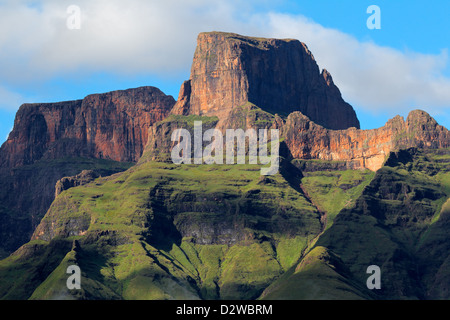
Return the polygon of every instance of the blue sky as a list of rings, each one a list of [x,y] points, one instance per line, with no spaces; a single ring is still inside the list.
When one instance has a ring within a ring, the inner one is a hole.
[[[201,31],[229,31],[251,36],[295,38],[306,43],[320,66],[330,71],[345,100],[355,108],[363,129],[379,128],[389,119],[398,114],[405,117],[412,109],[422,109],[428,112],[442,125],[450,128],[450,66],[448,54],[450,43],[450,1],[354,0],[253,1],[217,0],[172,1],[114,0],[45,0],[39,1],[13,0],[0,0],[0,142],[4,141],[12,128],[15,112],[23,102],[50,102],[79,99],[89,94],[148,85],[155,86],[176,99],[181,83],[188,78],[197,35]],[[366,11],[369,5],[377,5],[381,10],[381,30],[368,30],[366,23],[370,15]],[[71,5],[78,5],[81,13],[80,30],[68,30],[66,23],[69,16],[66,9]]]

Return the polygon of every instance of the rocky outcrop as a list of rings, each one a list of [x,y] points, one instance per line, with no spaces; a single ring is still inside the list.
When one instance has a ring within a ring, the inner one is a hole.
[[[148,129],[152,124],[165,118],[176,101],[155,87],[140,87],[140,88],[117,91],[101,94],[92,94],[81,100],[53,103],[23,104],[17,113],[13,130],[0,150],[0,164],[2,168],[31,164],[40,159],[55,159],[73,156],[80,156],[121,161],[136,162],[141,155],[148,138]]]
[[[361,130],[353,108],[344,101],[329,72],[325,69],[320,72],[312,54],[304,43],[290,39],[273,39],[246,37],[232,33],[211,32],[199,34],[189,80],[184,82],[180,90],[178,100],[171,113],[176,115],[209,117],[214,116],[218,118],[216,128],[223,131],[229,128],[279,128],[293,159],[316,159],[340,162],[339,166],[354,169],[366,168],[376,171],[382,166],[389,152],[399,149],[412,147],[425,148],[446,148],[450,146],[450,137],[447,129],[441,126],[426,112],[419,110],[412,111],[405,121],[400,115],[390,120],[381,128],[370,130]],[[176,121],[151,128],[153,139],[147,148],[150,152],[158,147],[157,154],[170,154],[171,145],[169,127],[176,128],[180,123],[180,117]]]
[[[55,198],[55,184],[59,179],[79,174],[82,170],[89,169],[100,175],[108,175],[130,168],[130,162],[136,162],[141,155],[148,138],[148,129],[152,124],[165,118],[176,101],[152,86],[90,95],[81,100],[52,103],[23,104],[16,115],[14,127],[7,140],[0,149],[0,257],[9,253],[28,240],[31,234]],[[61,180],[57,187],[56,194],[69,187],[77,185],[81,180],[69,178]]]
[[[325,69],[321,73],[313,56],[305,44],[293,39],[273,39],[246,37],[232,33],[211,32],[199,34],[189,80],[182,84],[178,101],[172,112],[179,114],[190,114],[212,116],[217,116],[221,119],[226,118],[230,111],[249,102],[268,112],[286,115],[294,111],[300,111],[315,122],[329,129],[345,129],[351,127],[359,128],[359,122],[352,107],[343,100],[338,88],[334,84],[331,76]]]
[[[64,191],[69,189],[70,188],[78,186],[84,185],[93,181],[100,176],[93,170],[83,170],[81,173],[74,176],[69,177],[65,177],[57,181],[56,185],[55,186],[55,198]]]
[[[368,169],[375,171],[382,167],[388,154],[392,151],[414,147],[427,149],[450,148],[450,132],[444,127],[439,125],[430,115],[423,111],[417,110],[411,111],[406,120],[402,116],[397,116],[390,120],[381,128],[366,130],[351,128],[344,130],[331,130],[317,124],[300,112],[293,112],[284,120],[280,117],[271,115],[252,104],[247,104],[241,107],[233,109],[226,118],[211,122],[211,117],[198,117],[204,124],[215,125],[218,129],[229,128],[279,129],[281,139],[287,148],[289,156],[295,159],[312,160],[312,159],[330,161],[328,167],[347,169]],[[191,116],[169,116],[165,121],[154,125],[150,130],[152,134],[141,161],[156,160],[170,161],[170,152],[175,143],[171,141],[171,133],[178,128],[184,128],[192,131],[192,124],[187,123]],[[303,170],[314,170],[314,168],[307,169],[304,163],[297,163]]]
[[[293,157],[300,159],[317,159],[333,161],[346,161],[350,168],[357,169],[366,168],[375,171],[382,167],[390,151],[412,147],[436,149],[450,147],[450,133],[445,127],[438,125],[436,121],[424,111],[416,110],[409,113],[406,122],[402,117],[397,116],[387,122],[383,127],[370,130],[360,130],[353,128],[345,130],[330,130],[316,124],[307,117],[297,112],[289,115],[283,128],[283,134],[286,138],[286,143]]]

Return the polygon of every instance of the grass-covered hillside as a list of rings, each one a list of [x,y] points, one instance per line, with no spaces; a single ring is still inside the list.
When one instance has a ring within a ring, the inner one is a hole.
[[[368,170],[347,170],[338,163],[313,160],[290,160],[282,157],[278,175],[261,176],[260,165],[180,165],[152,160],[153,156],[144,155],[139,163],[123,172],[97,178],[93,182],[66,190],[59,194],[35,231],[31,241],[0,262],[0,299],[328,299],[425,298],[448,298],[448,228],[450,181],[448,150],[423,151],[412,149],[391,154],[384,167],[375,173]],[[370,291],[365,284],[367,266],[376,264],[382,269],[382,290]],[[80,290],[69,290],[66,285],[69,265],[79,265],[82,276]],[[160,123],[161,130],[171,129],[172,124]],[[173,121],[192,121],[181,117]],[[155,146],[162,146],[156,139]]]
[[[31,164],[20,166],[10,169],[0,167],[0,259],[5,258],[23,244],[29,241],[31,234],[45,214],[55,197],[55,185],[59,179],[69,176],[74,176],[87,169],[91,170],[101,176],[108,176],[114,173],[124,171],[131,167],[134,163],[111,161],[113,160],[76,157],[66,157],[57,159],[42,159]]]
[[[426,151],[413,149],[393,153],[389,156],[384,167],[379,170],[354,204],[344,207],[336,217],[332,225],[321,235],[312,251],[292,270],[266,290],[262,297],[283,299],[296,298],[356,298],[365,297],[379,299],[448,299],[450,274],[449,261],[450,240],[449,229],[450,207],[449,203],[450,189],[450,153],[448,149]],[[370,275],[366,269],[372,265],[379,266],[381,271],[381,289],[375,289],[367,296],[366,282]],[[322,200],[325,207],[327,201]],[[365,293],[358,290],[362,288]]]
[[[328,193],[337,193],[341,199],[333,208],[344,207],[354,199],[360,185],[371,179],[371,175],[363,172],[324,172],[323,189],[318,182],[319,172],[306,176],[284,159],[279,174],[271,176],[260,176],[260,165],[178,165],[152,161],[141,163],[124,172],[107,177],[102,177],[89,184],[66,190],[58,196],[34,233],[33,239],[8,258],[0,262],[0,296],[4,299],[49,299],[67,297],[80,299],[185,299],[255,299],[272,283],[295,265],[326,227],[328,205],[317,207],[315,202]],[[70,292],[66,287],[66,268],[73,263],[79,265],[82,271],[82,289]],[[339,190],[351,190],[348,196],[342,196]],[[353,186],[341,189],[342,182]],[[336,214],[330,210],[330,217]]]

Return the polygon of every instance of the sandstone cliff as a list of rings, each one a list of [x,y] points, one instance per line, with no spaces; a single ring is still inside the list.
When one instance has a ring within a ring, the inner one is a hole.
[[[318,124],[331,129],[345,129],[351,127],[359,128],[359,122],[352,107],[343,100],[338,88],[334,84],[330,74],[325,69],[321,73],[313,56],[305,44],[293,39],[273,39],[246,37],[232,33],[210,32],[199,34],[189,80],[183,83],[178,100],[173,112],[177,114],[186,114],[226,117],[232,109],[250,102],[269,112],[286,115],[294,111],[300,111]]]
[[[359,130],[359,123],[353,108],[344,101],[329,72],[325,69],[320,72],[312,54],[304,44],[296,40],[256,38],[221,32],[199,33],[189,80],[184,82],[180,90],[178,100],[171,113],[179,115],[215,116],[219,118],[216,128],[223,131],[228,128],[276,128],[281,130],[284,142],[293,158],[302,159],[315,159],[345,162],[345,167],[354,169],[367,168],[376,171],[381,167],[390,151],[408,147],[431,148],[450,148],[450,136],[448,130],[440,125],[424,111],[418,110],[412,111],[405,121],[400,115],[390,120],[381,128],[370,130]],[[162,132],[160,128],[154,127],[152,136],[155,140],[147,149],[171,144],[163,142],[168,132]],[[163,148],[158,153],[171,153]]]
[[[349,162],[351,168],[357,169],[362,168],[367,168],[375,171],[381,168],[390,151],[411,147],[428,148],[450,148],[450,132],[442,126],[438,125],[436,121],[425,112],[420,110],[416,110],[409,113],[406,122],[402,117],[397,116],[387,122],[383,127],[370,130],[360,130],[352,128],[345,130],[328,130],[316,124],[300,113],[294,113],[289,116],[283,129],[288,147],[293,157],[303,159],[317,159]]]
[[[84,169],[94,169],[94,175],[108,175],[128,169],[131,162],[136,162],[140,157],[147,142],[150,125],[165,118],[176,101],[152,86],[138,88],[90,95],[82,100],[52,103],[23,104],[17,112],[13,130],[0,149],[0,256],[9,253],[28,240],[31,234],[51,204],[55,196],[55,184],[60,178],[77,175]],[[59,183],[60,191],[71,184],[70,179],[64,179]],[[72,184],[76,186],[75,179]]]
[[[450,148],[450,134],[447,128],[440,125],[426,112],[419,110],[411,111],[406,120],[401,117],[397,116],[390,120],[382,127],[376,129],[366,130],[351,128],[344,130],[331,130],[317,124],[298,111],[292,113],[285,119],[270,114],[251,104],[247,104],[239,108],[235,108],[225,117],[216,122],[216,127],[224,133],[224,128],[236,128],[249,129],[274,128],[279,129],[282,142],[288,152],[288,157],[308,160],[313,159],[340,162],[340,168],[353,169],[368,169],[375,171],[382,167],[388,154],[392,151],[414,147],[427,149]],[[170,152],[174,144],[171,140],[172,131],[178,128],[193,129],[185,124],[191,116],[179,117],[169,117],[162,123],[155,124],[150,130],[152,136],[141,161],[156,160],[165,160],[170,161]],[[204,122],[209,121],[210,117],[198,117]]]
[[[101,94],[92,94],[81,100],[53,103],[26,104],[22,105],[17,113],[13,130],[0,150],[0,164],[1,168],[31,164],[40,159],[56,159],[71,156],[80,156],[123,161],[136,162],[141,155],[148,138],[148,129],[150,125],[165,118],[176,101],[155,87],[140,87],[140,88],[117,91]]]

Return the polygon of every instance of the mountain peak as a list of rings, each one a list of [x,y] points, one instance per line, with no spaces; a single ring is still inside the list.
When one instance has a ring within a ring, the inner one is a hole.
[[[425,111],[418,109],[409,112],[406,121],[408,124],[419,123],[423,124],[428,123],[428,124],[437,125],[437,123],[435,119]]]
[[[83,156],[121,161],[137,162],[147,141],[148,127],[152,124],[165,118],[175,103],[173,97],[166,95],[156,87],[146,86],[142,87],[89,95],[81,100],[52,103],[38,103],[22,105],[17,112],[14,127],[7,141],[0,148],[0,165],[5,168],[31,164],[41,159],[55,159],[70,156]]]
[[[359,127],[359,122],[352,107],[342,99],[339,89],[333,84],[331,76],[326,70],[321,73],[313,56],[306,45],[297,40],[251,37],[225,32],[207,32],[198,34],[197,47],[194,55],[189,82],[184,83],[180,91],[179,99],[173,111],[177,114],[190,114],[226,117],[232,109],[250,102],[267,111],[286,115],[294,111],[300,111],[318,124],[330,129],[345,129],[351,127]]]

